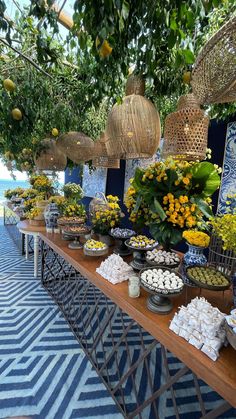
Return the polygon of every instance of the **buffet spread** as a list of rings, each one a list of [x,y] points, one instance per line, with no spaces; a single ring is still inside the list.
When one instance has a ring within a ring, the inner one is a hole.
[[[153,226],[147,233],[133,222],[133,229],[121,226],[123,215],[117,196],[99,194],[91,201],[87,212],[81,200],[84,193],[80,186],[72,183],[65,184],[62,189],[63,195],[54,188],[53,181],[45,175],[34,175],[30,181],[32,187],[26,190],[7,191],[6,196],[30,222],[45,223],[47,232],[61,234],[63,239],[68,242],[68,247],[73,250],[82,249],[86,258],[102,258],[95,272],[114,285],[128,280],[127,298],[138,298],[142,289],[148,293],[147,308],[153,313],[165,315],[173,311],[173,300],[190,287],[217,292],[228,290],[232,285],[232,274],[213,264],[209,266],[204,250],[210,244],[210,237],[207,232],[198,230],[193,223],[196,205],[183,193],[176,200],[173,193],[164,194],[162,208],[156,200],[152,212],[152,218],[157,228],[164,223],[166,213],[169,218],[168,227],[173,226],[173,238],[177,232],[177,212],[188,213],[186,224],[182,236],[189,248],[183,257],[175,251],[168,230],[161,235],[159,230],[156,235]],[[227,337],[233,348],[236,334],[236,314],[234,309],[229,316],[220,312],[204,299],[195,299],[175,313],[170,325],[171,330],[203,352],[213,360],[217,359],[221,346],[227,344]],[[127,193],[127,208],[131,213],[130,220],[136,213],[135,222],[139,221],[139,212],[146,220],[149,209],[130,206],[136,194],[134,180]],[[160,177],[159,166],[155,164],[143,170],[141,180],[145,185],[147,176],[152,184],[152,174],[157,173]],[[194,174],[186,163],[186,178],[175,181],[176,189],[180,188],[179,181],[183,181],[183,188],[188,188]],[[172,170],[171,164],[166,162],[166,170]],[[171,217],[176,217],[173,224]]]

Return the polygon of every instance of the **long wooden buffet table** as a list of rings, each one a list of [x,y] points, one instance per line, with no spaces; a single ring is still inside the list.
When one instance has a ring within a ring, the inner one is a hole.
[[[178,297],[174,301],[174,308],[169,315],[159,315],[151,313],[146,307],[147,293],[142,289],[140,298],[134,299],[128,297],[127,281],[114,286],[96,273],[96,269],[105,257],[94,258],[85,256],[82,250],[72,250],[68,248],[68,243],[56,234],[41,233],[42,245],[42,283],[61,308],[74,333],[109,390],[124,416],[130,418],[159,418],[158,405],[158,399],[166,390],[170,390],[175,418],[179,417],[178,406],[175,393],[175,385],[183,375],[191,371],[201,412],[201,417],[206,419],[219,417],[232,406],[236,409],[236,353],[231,346],[222,349],[218,360],[214,362],[183,339],[175,335],[169,328],[170,321],[180,305],[185,304],[200,291],[189,288],[187,292]],[[203,380],[224,399],[215,409],[207,412],[203,400],[199,383],[199,379]],[[230,310],[232,297],[229,291],[223,293],[204,290],[203,294],[213,305],[217,305],[222,311],[226,312]],[[165,381],[157,379],[158,371],[153,369],[151,361],[154,351],[158,351],[162,361],[162,368],[165,373]],[[182,362],[180,370],[172,374],[168,362],[170,356],[169,351]],[[141,395],[136,384],[140,379],[140,372],[142,368],[146,369],[145,383],[146,387],[145,395]],[[122,359],[118,359],[119,349],[122,345],[125,350],[127,358],[126,367],[122,364]],[[132,347],[135,341],[141,347],[137,355]]]

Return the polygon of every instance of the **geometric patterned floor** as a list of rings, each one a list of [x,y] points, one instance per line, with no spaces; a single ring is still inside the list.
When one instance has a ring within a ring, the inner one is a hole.
[[[42,287],[39,279],[33,278],[33,261],[26,261],[19,253],[4,227],[0,225],[0,418],[28,415],[35,419],[104,418],[118,419],[123,418],[109,394],[74,337],[58,308]]]
[[[0,226],[0,418],[5,418],[13,416],[29,416],[33,419],[67,419],[88,418],[119,419],[123,418],[111,397],[74,337],[60,311],[48,295],[41,285],[40,280],[33,277],[33,260],[26,261],[20,254],[6,230],[4,226]],[[181,419],[197,419],[201,416],[192,390],[191,379],[187,374],[177,385],[178,403],[180,407]],[[207,410],[216,407],[220,400],[218,395],[202,382],[201,389]],[[176,419],[170,412],[171,398],[165,397],[160,402],[160,419]],[[220,418],[236,418],[236,411],[232,409],[227,413]],[[179,361],[172,357],[173,371],[179,367]]]

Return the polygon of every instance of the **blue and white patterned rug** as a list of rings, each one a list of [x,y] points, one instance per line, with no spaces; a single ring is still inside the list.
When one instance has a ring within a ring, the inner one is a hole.
[[[0,226],[0,418],[5,418],[13,416],[29,416],[33,419],[56,419],[99,418],[119,419],[123,417],[119,412],[114,402],[77,342],[59,310],[43,288],[39,280],[33,279],[33,260],[27,261],[22,257],[9,236],[4,226]],[[191,374],[186,374],[175,386],[178,406],[181,419],[196,419],[200,417],[199,405],[196,398]],[[160,419],[174,419],[171,395],[168,391],[160,400],[159,405]],[[207,410],[217,406],[220,402],[220,397],[204,383],[200,382],[202,394]],[[175,373],[182,365],[178,360],[170,355],[171,359],[171,373]],[[220,418],[236,418],[236,412],[232,410]],[[145,377],[142,376],[140,391],[145,384]]]

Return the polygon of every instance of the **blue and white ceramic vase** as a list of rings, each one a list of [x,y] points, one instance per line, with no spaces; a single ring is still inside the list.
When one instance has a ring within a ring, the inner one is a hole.
[[[51,203],[49,204],[48,204],[44,212],[44,216],[46,225],[46,231],[50,233],[58,233],[60,232],[57,222],[60,215],[60,212],[56,203]]]
[[[191,245],[187,243],[187,244],[189,248],[187,252],[185,254],[183,260],[185,266],[205,265],[207,264],[207,259],[205,255],[204,254],[204,247],[202,247]]]

